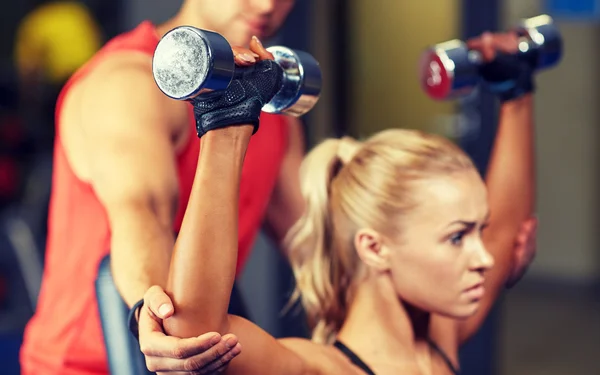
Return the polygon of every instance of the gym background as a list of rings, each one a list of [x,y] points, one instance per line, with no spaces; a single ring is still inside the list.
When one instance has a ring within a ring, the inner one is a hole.
[[[554,17],[563,35],[566,52],[559,67],[538,75],[536,100],[538,176],[538,256],[524,279],[500,301],[483,328],[461,353],[464,375],[600,374],[600,326],[600,206],[597,192],[600,187],[600,73],[595,64],[600,55],[600,2],[593,0],[446,0],[413,1],[377,0],[298,0],[295,9],[274,42],[309,51],[321,62],[325,84],[320,102],[305,119],[309,147],[324,136],[348,134],[361,137],[388,127],[418,128],[452,137],[466,147],[484,173],[498,113],[493,99],[479,94],[467,100],[441,103],[430,100],[419,88],[417,61],[425,46],[453,38],[466,38],[487,30],[500,30],[514,25],[519,19],[547,13]],[[147,18],[158,23],[174,13],[181,0],[105,0],[59,1],[25,0],[4,2],[0,14],[0,372],[5,375],[19,374],[18,353],[23,328],[35,307],[43,265],[46,217],[50,182],[53,125],[52,108],[63,78],[58,73],[43,81],[38,74],[25,80],[23,71],[69,71],[77,61],[48,61],[30,50],[37,36],[61,29],[64,36],[77,32],[80,44],[58,40],[60,33],[45,41],[83,60],[106,40]],[[242,280],[243,291],[255,321],[276,336],[305,334],[301,315],[280,314],[291,288],[291,273],[265,238],[261,236]],[[65,4],[74,2],[84,6],[74,20],[59,8],[49,9],[46,3]]]

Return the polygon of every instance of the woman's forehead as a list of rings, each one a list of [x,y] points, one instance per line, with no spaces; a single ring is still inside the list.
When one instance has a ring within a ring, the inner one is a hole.
[[[458,220],[473,221],[478,221],[487,215],[487,194],[485,186],[480,177],[475,173],[459,172],[425,179],[416,183],[414,193],[417,204],[414,211],[415,216],[420,216],[429,222],[434,223]]]

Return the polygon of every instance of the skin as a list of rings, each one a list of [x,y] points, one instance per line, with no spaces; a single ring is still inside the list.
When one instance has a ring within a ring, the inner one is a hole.
[[[338,337],[353,350],[378,374],[448,374],[449,370],[438,355],[431,350],[424,338],[431,337],[456,365],[459,346],[477,330],[506,282],[514,264],[515,246],[526,246],[528,241],[516,241],[523,229],[533,210],[534,174],[532,97],[527,95],[502,105],[499,128],[485,185],[474,169],[425,181],[416,196],[421,204],[402,222],[404,233],[400,238],[389,238],[368,228],[359,230],[355,238],[355,246],[368,275],[360,284]],[[250,322],[227,314],[228,290],[237,252],[235,237],[239,174],[245,151],[247,133],[238,127],[213,133],[215,146],[200,159],[193,191],[173,257],[171,294],[179,312],[169,319],[168,330],[171,334],[187,337],[210,331],[234,333],[244,345],[244,351],[224,370],[228,374],[313,374],[362,373],[334,348],[302,339],[276,340]],[[493,58],[495,51],[504,49],[504,36],[485,35],[479,48],[488,60]],[[220,199],[202,200],[197,186],[211,190]],[[214,243],[220,243],[219,252],[214,252]],[[184,289],[193,284],[204,288]]]
[[[139,314],[141,350],[146,354],[146,361],[152,371],[203,371],[209,373],[239,353],[236,336],[212,331],[195,337],[181,339],[165,336],[162,327],[162,319],[174,314],[173,304],[163,290],[167,284],[171,256],[175,241],[172,230],[174,217],[178,206],[178,182],[175,158],[189,141],[189,104],[169,99],[156,86],[152,73],[152,57],[135,52],[118,52],[105,58],[70,90],[65,97],[58,129],[67,159],[77,177],[92,186],[108,215],[111,232],[111,266],[116,286],[126,303],[131,306],[144,296],[145,303]],[[251,36],[268,37],[280,27],[293,5],[294,1],[252,0],[197,1],[187,0],[175,17],[156,28],[158,38],[175,26],[186,24],[219,32],[233,44],[236,63],[241,66],[252,64],[268,53],[256,38],[250,48]],[[266,212],[265,225],[273,239],[279,244],[289,227],[301,215],[303,203],[300,192],[298,171],[304,152],[303,132],[299,120],[288,117],[290,135],[280,174]]]
[[[401,238],[388,246],[384,245],[379,255],[386,258],[386,272],[391,272],[391,278],[396,294],[412,305],[422,310],[459,319],[472,316],[479,306],[480,297],[466,298],[465,291],[483,282],[485,272],[492,268],[493,260],[483,244],[481,233],[487,222],[489,211],[485,185],[477,173],[473,170],[447,178],[440,178],[419,182],[419,192],[416,198],[420,204],[418,209],[402,221],[401,226],[404,233]],[[370,239],[359,232],[358,249],[363,249]],[[370,253],[363,254],[359,252],[364,261],[369,261]]]
[[[447,347],[459,321],[471,317],[481,307],[482,295],[473,289],[482,282],[494,263],[482,240],[482,232],[489,220],[489,209],[485,186],[476,172],[471,170],[448,177],[431,178],[418,183],[416,199],[420,206],[399,222],[403,233],[400,238],[391,239],[370,230],[361,230],[356,236],[356,249],[367,270],[367,276],[360,283],[346,320],[338,336],[347,345],[361,353],[361,357],[379,374],[391,373],[402,370],[408,373],[425,373],[446,374],[447,367],[424,342],[428,336],[440,345]],[[372,348],[371,342],[384,343]],[[364,340],[365,332],[369,332],[369,340]]]

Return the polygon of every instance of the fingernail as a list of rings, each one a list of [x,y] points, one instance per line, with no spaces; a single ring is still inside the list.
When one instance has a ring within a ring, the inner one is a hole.
[[[257,42],[259,46],[262,46],[262,44],[260,40],[255,36],[254,36],[251,38]]]
[[[245,62],[252,63],[256,62],[256,60],[254,56],[246,53],[241,53],[243,54],[239,54],[238,56],[241,60]]]
[[[158,313],[163,317],[170,313],[172,311],[170,306],[168,304],[164,304],[160,306],[158,310]]]
[[[237,343],[237,339],[232,337],[227,340],[225,344],[226,344],[227,348],[231,348],[235,346],[238,342]]]
[[[210,344],[214,346],[214,345],[218,344],[221,340],[221,337],[218,335],[216,335],[212,337],[210,341]]]

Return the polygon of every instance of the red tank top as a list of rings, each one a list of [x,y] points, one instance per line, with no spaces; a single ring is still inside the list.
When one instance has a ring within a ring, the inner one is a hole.
[[[108,374],[108,367],[95,296],[94,283],[100,260],[109,253],[110,231],[106,213],[90,185],[76,177],[67,159],[57,130],[55,146],[45,270],[37,310],[26,328],[23,346],[21,352],[22,373],[34,375]],[[251,138],[243,168],[240,192],[239,249],[238,272],[242,269],[258,232],[287,147],[288,127],[283,117],[263,113],[261,117],[261,130]],[[115,52],[136,51],[152,55],[159,40],[154,26],[149,22],[144,22],[135,29],[111,40],[102,50],[74,75],[64,87],[57,103],[56,123],[59,128],[63,98],[70,88],[105,58]],[[176,159],[180,186],[180,200],[174,228],[175,233],[179,230],[193,181],[200,146],[196,136],[193,114],[190,105],[189,130],[191,139]]]

